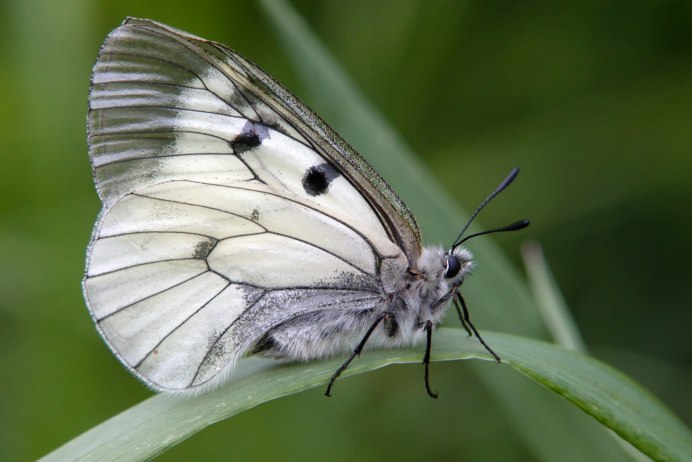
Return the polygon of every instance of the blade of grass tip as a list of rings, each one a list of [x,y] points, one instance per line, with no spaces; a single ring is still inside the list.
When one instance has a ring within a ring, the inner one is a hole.
[[[338,128],[339,132],[364,153],[378,153],[367,160],[389,181],[416,214],[427,237],[442,243],[450,239],[449,230],[458,228],[464,216],[451,198],[438,186],[432,176],[390,126],[363,97],[290,4],[281,0],[261,0],[261,4],[300,76],[315,93],[314,99],[322,114]],[[504,405],[502,409],[539,458],[545,460],[587,460],[594,459],[625,460],[622,452],[599,428],[588,421],[575,409],[558,400],[546,400],[545,395],[521,377],[514,375],[505,376],[499,384],[496,375],[486,368],[476,367],[477,374]],[[482,256],[483,275],[476,277],[466,293],[480,293],[486,305],[501,314],[492,318],[494,328],[531,335],[543,335],[543,324],[525,286],[506,259],[490,241],[479,241],[474,244],[478,256]],[[520,388],[530,405],[517,405],[516,391]],[[476,318],[489,319],[484,309]],[[545,434],[551,434],[551,444],[546,444]],[[534,415],[541,415],[542,419],[535,419]]]
[[[539,243],[531,241],[526,243],[522,247],[522,255],[530,286],[540,312],[548,330],[554,341],[563,347],[572,350],[586,353],[587,349],[576,323],[545,258],[542,248]],[[641,462],[646,462],[652,460],[612,430],[606,428],[608,434],[621,446],[623,450],[635,460]]]
[[[575,321],[560,291],[553,275],[545,259],[541,246],[536,242],[527,242],[522,247],[522,255],[528,278],[529,284],[540,313],[551,336],[559,345],[572,350],[583,352],[587,350]]]

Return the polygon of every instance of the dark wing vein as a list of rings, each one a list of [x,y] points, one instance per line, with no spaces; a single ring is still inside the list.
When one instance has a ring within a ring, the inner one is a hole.
[[[165,202],[173,203],[206,209],[228,214],[234,216],[250,221],[265,230],[266,233],[284,237],[306,244],[322,251],[342,261],[362,274],[368,274],[356,267],[341,256],[333,252],[319,246],[311,242],[300,239],[294,236],[284,234],[268,229],[260,224],[244,216],[225,210],[210,206],[168,199],[160,198],[139,193],[130,193],[134,196]],[[359,234],[369,244],[372,254],[377,259],[384,258],[377,253],[374,245],[363,236]],[[356,232],[355,228],[349,227],[346,223],[320,211],[307,207],[313,210],[324,215],[328,216],[349,229]],[[217,239],[222,241],[240,237],[245,237],[249,235],[264,234],[262,233],[251,233],[247,234],[240,234]],[[263,194],[270,194],[266,192],[243,188],[236,188]],[[225,187],[227,186],[214,184],[213,186],[218,186]],[[283,196],[273,195],[288,200]],[[299,202],[294,202],[300,205],[304,205]]]
[[[146,195],[147,194],[135,193],[133,191],[130,195],[148,199],[158,201],[178,204],[185,205],[192,207],[196,207],[215,211],[237,217],[252,223],[260,227],[266,231],[268,231],[265,227],[254,221],[242,215],[229,211],[210,206],[186,202]],[[241,235],[235,236],[228,236],[231,237],[240,237]],[[192,182],[189,180],[183,180],[186,182]],[[249,233],[249,235],[256,234],[258,233]],[[213,185],[218,186],[224,187],[223,185]]]
[[[369,238],[356,228],[344,221],[327,213],[324,211],[300,201],[292,199],[288,196],[284,196],[268,191],[260,191],[250,188],[246,188],[235,185],[222,185],[194,180],[183,180],[187,182],[217,187],[236,189],[270,195],[299,205],[314,211],[330,218],[352,231],[363,239],[372,249],[375,255],[379,258],[391,258],[391,256],[387,256],[380,254],[375,245],[371,242]]]
[[[208,59],[209,53],[201,47],[192,47],[189,41],[185,40],[180,40],[176,37],[161,33],[150,28],[139,26],[134,26],[133,28],[144,30],[155,35],[157,35],[173,41],[179,44],[193,53],[208,65],[216,69],[228,78],[228,80],[233,86],[237,90],[234,79],[230,78],[222,69],[215,65]],[[231,107],[242,114],[243,113],[215,92],[208,88],[205,81],[196,73],[178,64],[174,64],[183,69],[192,73],[197,77],[207,90],[212,94],[226,102]],[[238,92],[257,116],[260,121],[259,115],[255,109],[241,92]]]
[[[169,337],[203,309],[210,303],[214,300],[231,285],[228,281],[225,286],[218,291],[217,293],[198,308],[192,313],[190,314],[169,332],[134,366],[135,370],[136,369]]]
[[[116,164],[130,162],[137,162],[143,160],[152,160],[172,158],[178,158],[187,156],[208,157],[225,157],[229,156],[238,157],[238,156],[232,153],[207,153],[205,152],[197,153],[191,152],[193,153],[185,153],[165,155],[134,157],[116,160],[106,163],[98,165],[97,167],[103,167]]]
[[[183,70],[189,73],[197,79],[204,87],[204,89],[226,104],[231,108],[239,112],[241,112],[225,99],[208,87],[204,79],[195,71],[184,66],[178,62],[174,62],[157,57],[144,54],[133,53],[129,53],[121,51],[115,51],[113,52],[106,52],[103,54],[110,56],[126,56],[144,58],[148,60],[161,62]],[[154,34],[171,38],[150,29],[145,29]],[[178,85],[176,81],[176,87],[189,87],[189,86]],[[183,42],[177,41],[183,45],[185,45]],[[110,83],[110,81],[102,83],[106,84]],[[205,59],[204,61],[209,64]],[[190,87],[193,88],[199,88],[197,87]],[[137,27],[139,29],[143,28]]]
[[[232,115],[190,108],[189,107],[183,108],[175,106],[167,106],[151,104],[138,104],[134,105],[131,104],[118,106],[117,105],[98,108],[97,110],[128,109],[132,107],[156,109],[170,111],[174,114],[170,118],[170,120],[175,120],[178,113],[186,112],[208,114],[220,117],[225,117],[235,119],[249,120],[244,115]]]
[[[90,279],[108,275],[116,273],[122,271],[154,264],[161,263],[181,261],[196,260],[200,260],[190,256],[189,257],[158,259],[154,261],[150,261],[146,262],[131,264],[131,265],[112,270],[106,271],[102,273],[96,274],[89,276]]]
[[[294,236],[284,234],[274,231],[267,231],[268,234],[272,234],[283,237],[305,244],[328,254],[336,258],[349,266],[360,273],[366,275],[370,275],[366,272],[358,268],[348,261],[339,255],[331,251],[321,247],[311,242],[298,238]],[[234,236],[232,237],[222,239],[225,240],[232,239],[236,237],[245,237],[243,236]],[[377,256],[373,251],[373,256],[377,257]]]
[[[121,311],[139,303],[164,293],[173,288],[178,287],[194,279],[203,275],[209,271],[205,270],[200,273],[193,276],[182,281],[176,283],[170,286],[155,293],[149,295],[138,300],[125,306],[119,308],[113,312],[96,320],[99,324],[106,319]],[[177,260],[193,260],[188,258],[189,259],[174,259]],[[95,276],[91,278],[99,277]]]
[[[202,367],[205,363],[214,348],[220,340],[228,331],[243,315],[245,313],[257,304],[261,300],[264,298],[267,292],[260,295],[235,319],[218,335],[216,339],[213,343],[208,349],[202,360],[197,367],[194,375],[190,382],[191,386],[195,381],[200,372]]]

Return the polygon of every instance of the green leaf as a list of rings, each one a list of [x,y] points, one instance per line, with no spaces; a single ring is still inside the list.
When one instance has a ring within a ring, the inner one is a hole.
[[[43,461],[86,460],[142,460],[153,457],[209,425],[270,400],[325,384],[344,358],[304,364],[281,364],[272,360],[249,358],[240,362],[235,375],[227,385],[210,393],[192,398],[167,395],[157,395],[93,428],[45,457]],[[505,364],[497,366],[492,361],[482,366],[487,369],[509,365],[575,404],[655,460],[689,460],[692,455],[692,434],[676,417],[647,392],[615,370],[589,357],[546,343],[499,333],[483,333],[484,337],[502,357]],[[436,332],[433,341],[433,362],[475,358],[491,360],[475,338],[468,338],[461,329],[442,328]],[[344,372],[343,378],[392,364],[403,363],[420,363],[423,353],[421,348],[397,350],[381,350],[366,352]],[[335,386],[333,399],[339,400],[339,388],[349,385],[341,378]],[[425,392],[421,376],[421,393]],[[551,422],[557,426],[564,422]],[[454,393],[444,389],[442,393]]]
[[[502,345],[503,357],[512,367],[562,396],[598,420],[654,460],[689,460],[692,455],[692,433],[680,420],[651,394],[620,372],[590,357],[536,341],[521,338],[521,346],[513,343],[515,339],[505,336],[491,337],[494,345]]]

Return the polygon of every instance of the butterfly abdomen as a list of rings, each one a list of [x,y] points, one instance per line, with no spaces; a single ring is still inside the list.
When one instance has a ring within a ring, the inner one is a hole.
[[[373,306],[366,309],[347,309],[337,306],[296,316],[272,328],[257,341],[251,352],[267,356],[304,361],[328,357],[351,351],[366,334],[370,326],[376,325],[368,340],[368,347],[382,346],[391,348],[416,344],[423,340],[425,323],[430,320],[434,326],[438,325],[445,313],[449,300],[447,295],[453,282],[458,284],[471,266],[470,253],[464,249],[459,248],[461,275],[457,275],[452,280],[445,278],[445,251],[440,248],[427,248],[421,257],[418,270],[401,276],[401,284],[395,291],[373,301]]]
[[[255,345],[253,352],[265,356],[305,361],[332,356],[352,350],[354,346],[364,334],[368,326],[372,324],[382,308],[377,306],[370,309],[362,310],[346,310],[332,309],[299,315],[269,330]]]

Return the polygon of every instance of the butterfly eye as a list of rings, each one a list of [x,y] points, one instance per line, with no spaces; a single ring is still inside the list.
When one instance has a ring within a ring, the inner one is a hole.
[[[452,278],[456,276],[459,272],[461,268],[461,265],[458,258],[453,255],[448,255],[446,258],[446,269],[444,275],[445,278]]]

